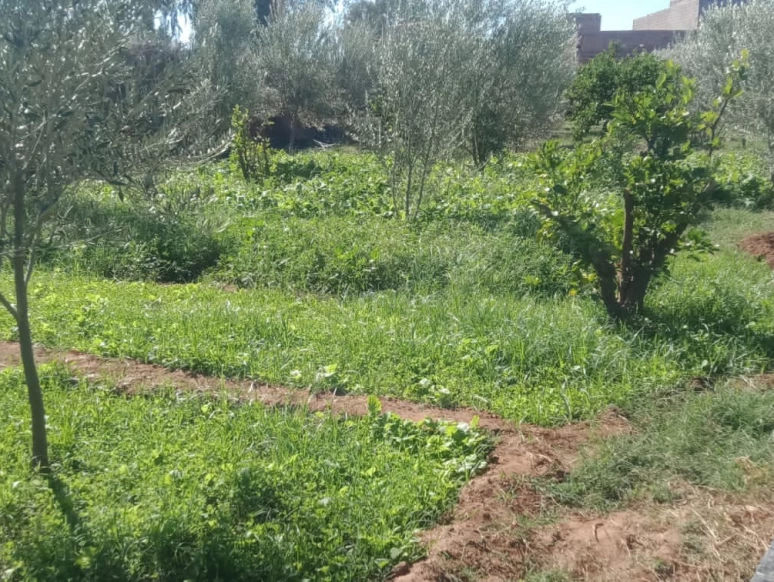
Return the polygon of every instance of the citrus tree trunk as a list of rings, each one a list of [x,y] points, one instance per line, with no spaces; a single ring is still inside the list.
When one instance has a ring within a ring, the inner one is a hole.
[[[14,199],[14,250],[13,265],[16,301],[15,316],[18,328],[20,349],[32,420],[32,466],[42,472],[48,472],[49,466],[45,410],[41,386],[34,354],[29,315],[27,284],[27,251],[25,243],[25,230],[26,215],[23,185],[17,184]]]

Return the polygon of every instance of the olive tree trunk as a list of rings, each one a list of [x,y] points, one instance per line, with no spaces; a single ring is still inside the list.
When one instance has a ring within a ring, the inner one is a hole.
[[[17,322],[20,350],[31,413],[32,435],[32,466],[42,472],[47,472],[49,468],[48,448],[45,410],[41,386],[35,359],[29,317],[28,292],[28,249],[25,241],[26,237],[25,228],[26,221],[25,190],[21,181],[17,180],[14,189],[14,254],[12,259],[14,276],[16,304],[13,314]]]

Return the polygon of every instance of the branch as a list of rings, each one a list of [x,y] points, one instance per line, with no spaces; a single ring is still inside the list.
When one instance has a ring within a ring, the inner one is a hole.
[[[18,313],[16,309],[8,300],[2,292],[0,292],[0,302],[5,308],[14,318],[18,322]]]
[[[624,196],[625,215],[621,261],[621,294],[628,287],[633,278],[631,273],[632,267],[633,237],[634,239],[634,199],[630,190],[626,189]]]

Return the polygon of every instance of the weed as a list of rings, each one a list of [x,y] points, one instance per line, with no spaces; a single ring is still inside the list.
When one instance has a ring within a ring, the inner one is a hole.
[[[709,392],[698,393],[690,389],[655,401],[642,399],[632,406],[632,415],[639,430],[631,435],[612,438],[604,442],[599,450],[572,473],[566,481],[548,486],[548,490],[561,502],[607,509],[643,496],[658,502],[671,502],[678,496],[680,483],[735,492],[770,486],[774,456],[771,450],[771,436],[774,429],[774,394],[725,386]]]
[[[214,398],[190,396],[169,391],[134,397],[118,396],[108,384],[89,385],[60,368],[46,368],[44,375],[55,482],[49,483],[29,472],[26,457],[28,424],[22,373],[15,368],[0,373],[0,453],[5,461],[0,472],[0,563],[5,579],[86,580],[186,579],[193,580],[357,580],[386,578],[393,564],[421,556],[414,531],[428,526],[454,503],[459,486],[482,465],[491,445],[477,429],[431,422],[415,424],[375,411],[366,418],[342,418],[296,409],[272,409]]]

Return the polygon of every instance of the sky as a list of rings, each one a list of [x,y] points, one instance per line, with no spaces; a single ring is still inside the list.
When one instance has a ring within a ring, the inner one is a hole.
[[[577,0],[571,8],[571,10],[602,14],[602,30],[630,30],[634,19],[669,7],[669,0]]]

